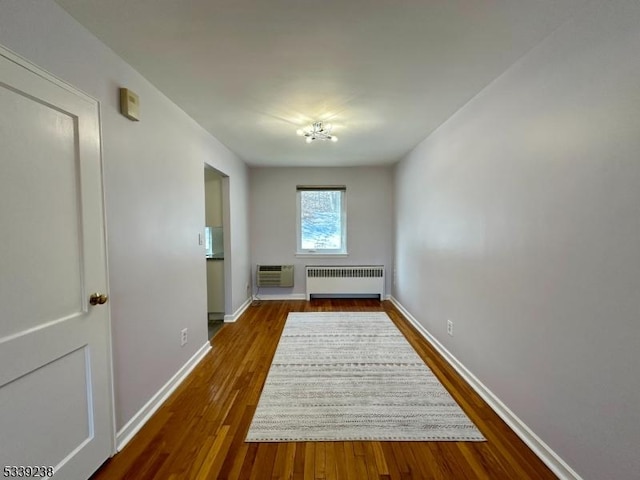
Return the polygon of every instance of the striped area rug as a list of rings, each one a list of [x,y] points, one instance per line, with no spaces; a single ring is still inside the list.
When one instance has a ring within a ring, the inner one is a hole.
[[[484,441],[482,435],[410,345],[385,312],[315,312],[289,314],[247,436],[246,442],[337,441]]]

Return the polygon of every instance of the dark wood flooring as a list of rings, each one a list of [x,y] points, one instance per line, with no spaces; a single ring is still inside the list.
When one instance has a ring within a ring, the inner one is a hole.
[[[310,301],[265,301],[251,306],[235,323],[225,324],[213,339],[213,349],[142,429],[121,452],[105,463],[91,479],[98,480],[134,479],[368,479],[487,479],[496,480],[555,479],[553,474],[413,328],[390,302],[373,300],[324,300]],[[325,442],[245,443],[244,440],[287,315],[291,311],[386,311],[428,365],[486,437],[487,442]]]

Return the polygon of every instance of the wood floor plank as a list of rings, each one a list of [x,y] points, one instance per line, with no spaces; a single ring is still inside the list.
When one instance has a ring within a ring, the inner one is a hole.
[[[326,456],[325,454],[326,450],[326,442],[316,442],[315,454],[314,467],[314,478],[320,480],[325,480],[326,476],[326,470],[325,466]]]
[[[225,442],[229,429],[229,425],[223,425],[219,431],[204,462],[203,463],[201,468],[198,473],[199,478],[217,478],[227,451],[221,447]]]
[[[336,442],[325,442],[325,474],[326,480],[337,480],[338,476],[336,466],[336,457],[335,446]]]
[[[417,469],[415,474],[420,478],[426,480],[440,480],[443,478],[436,464],[437,464],[436,460],[431,457],[429,451],[425,446],[425,442],[409,442],[406,447],[412,453],[412,466]]]
[[[255,443],[251,443],[248,448],[246,453],[244,457],[244,460],[239,470],[237,477],[239,479],[249,479],[254,466],[257,454],[259,444]]]
[[[265,480],[263,479],[271,478],[274,466],[277,450],[277,444],[273,443],[259,443],[254,465],[251,471],[250,480]]]
[[[361,478],[358,469],[354,449],[353,442],[344,442],[344,457],[346,474],[346,478],[351,479],[357,479]]]
[[[294,480],[304,479],[304,469],[306,449],[305,448],[305,443],[297,443],[294,460],[294,474],[293,476]]]
[[[313,442],[305,442],[305,452],[304,475],[304,479],[313,479],[315,476],[315,452],[316,444]]]
[[[401,478],[401,473],[396,460],[392,445],[393,442],[381,442],[381,446],[384,454],[385,460],[389,470],[389,478],[393,480]]]
[[[475,450],[471,449],[469,443],[471,442],[458,442],[457,448],[467,461],[473,471],[474,478],[478,480],[490,480],[491,478],[487,469],[486,464],[483,460],[483,457],[478,456]]]
[[[344,479],[348,478],[347,470],[346,465],[345,448],[344,446],[345,442],[333,442],[334,444],[335,455],[336,467],[336,471],[338,479]]]
[[[557,478],[526,446],[402,315],[390,302],[364,299],[315,299],[311,301],[262,301],[253,305],[234,323],[225,324],[212,340],[213,349],[123,450],[103,465],[91,480],[246,479],[250,478],[317,479],[399,479],[403,478],[445,480],[477,479],[506,480],[547,480]],[[296,311],[386,311],[421,357],[487,438],[487,442],[327,442],[248,443],[244,441],[288,313]]]
[[[296,450],[298,444],[294,442],[289,442],[291,443],[287,443],[286,455],[284,467],[284,474],[281,478],[289,479],[293,478],[294,468],[294,463]]]
[[[371,452],[372,450],[373,459],[377,468],[379,475],[384,476],[389,476],[389,468],[386,462],[385,458],[384,453],[381,447],[380,442],[374,441],[376,442],[367,442],[370,447]]]

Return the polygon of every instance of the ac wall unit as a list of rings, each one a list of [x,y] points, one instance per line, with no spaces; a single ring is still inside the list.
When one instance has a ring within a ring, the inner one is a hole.
[[[293,287],[294,269],[294,265],[257,265],[257,287]]]

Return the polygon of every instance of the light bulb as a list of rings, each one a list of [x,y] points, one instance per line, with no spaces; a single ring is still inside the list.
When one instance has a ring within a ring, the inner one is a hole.
[[[312,137],[307,137],[305,141],[307,142],[305,143],[310,143],[314,140],[313,139]]]
[[[332,136],[331,139],[331,141],[335,143],[336,142],[338,141],[338,137],[334,136]]]
[[[332,125],[329,123],[327,123],[323,125],[325,131],[330,132],[332,129]]]
[[[304,135],[304,130],[302,129],[298,129],[296,132],[297,135],[300,136]]]

